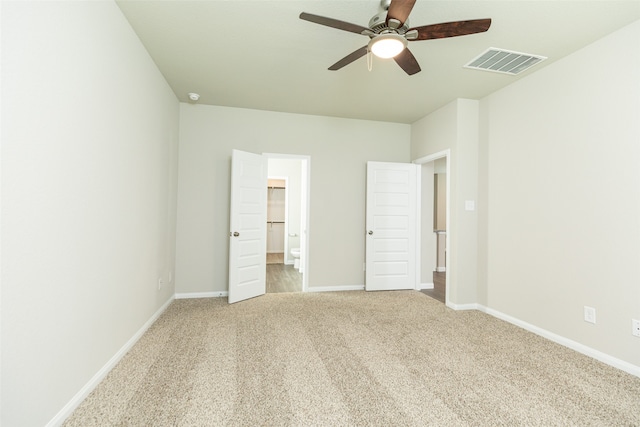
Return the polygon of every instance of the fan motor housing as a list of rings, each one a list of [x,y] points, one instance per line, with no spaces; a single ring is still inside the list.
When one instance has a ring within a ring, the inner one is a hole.
[[[379,34],[385,30],[393,30],[386,24],[387,11],[383,11],[373,16],[370,20],[368,25],[371,30],[376,33]],[[399,34],[404,34],[409,28],[409,23],[407,19],[403,24],[403,25],[393,31]]]

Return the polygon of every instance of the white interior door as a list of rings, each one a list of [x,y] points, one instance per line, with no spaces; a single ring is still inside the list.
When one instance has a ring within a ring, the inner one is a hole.
[[[382,290],[416,289],[417,229],[417,164],[368,162],[367,166],[366,237],[366,283],[365,287],[367,291]]]
[[[266,290],[266,245],[267,205],[267,158],[261,155],[241,151],[233,150],[232,156],[231,179],[229,269],[229,285],[228,298],[229,304],[265,294]]]

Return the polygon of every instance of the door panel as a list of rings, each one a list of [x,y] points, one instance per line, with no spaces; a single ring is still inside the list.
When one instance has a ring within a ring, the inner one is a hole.
[[[267,159],[261,155],[233,150],[232,157],[231,185],[230,224],[229,269],[229,304],[264,294],[266,290],[266,240],[267,178]]]
[[[367,225],[366,248],[366,290],[416,289],[416,267],[417,193],[417,165],[412,164],[394,163],[367,162],[367,204],[366,221]]]

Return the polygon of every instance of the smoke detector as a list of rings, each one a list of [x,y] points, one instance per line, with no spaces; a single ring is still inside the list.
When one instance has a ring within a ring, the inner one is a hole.
[[[200,96],[199,94],[195,93],[188,93],[188,96],[191,101],[196,102],[199,100]]]

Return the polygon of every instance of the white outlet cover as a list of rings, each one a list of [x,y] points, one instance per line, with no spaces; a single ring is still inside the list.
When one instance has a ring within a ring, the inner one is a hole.
[[[634,319],[632,319],[632,334],[637,337],[640,337],[640,320]]]
[[[586,306],[584,306],[584,320],[587,322],[595,324],[596,322],[596,312],[595,308]]]

